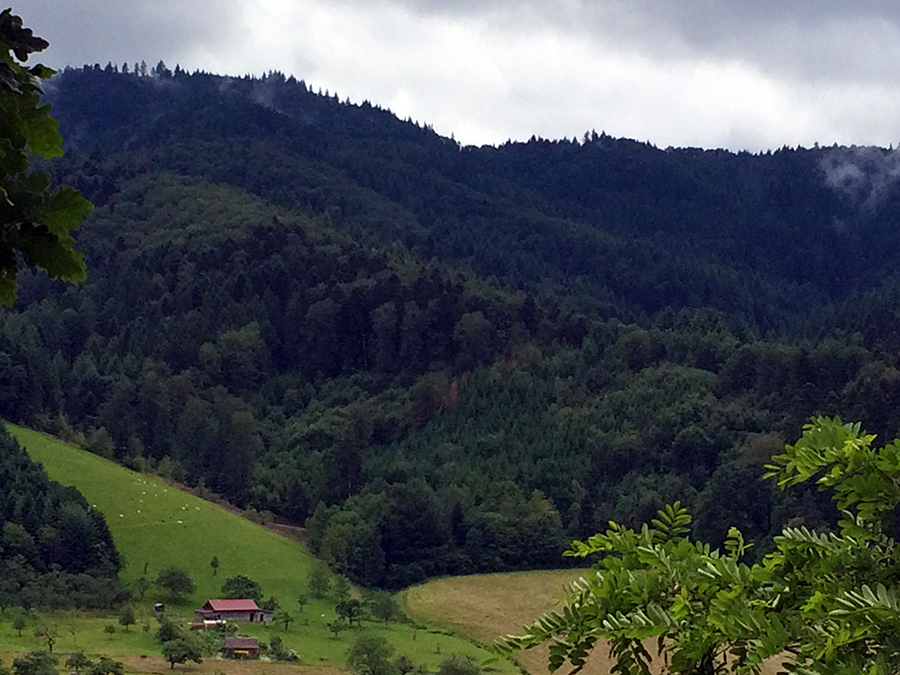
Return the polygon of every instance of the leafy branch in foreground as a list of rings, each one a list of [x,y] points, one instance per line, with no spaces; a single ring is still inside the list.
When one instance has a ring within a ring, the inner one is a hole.
[[[82,254],[74,249],[75,240],[70,233],[93,207],[76,189],[66,186],[52,192],[50,175],[45,172],[29,172],[30,157],[35,154],[48,159],[64,154],[57,121],[50,116],[50,104],[41,103],[41,81],[52,76],[55,71],[40,64],[29,68],[23,65],[32,53],[44,50],[49,44],[24,27],[20,18],[7,9],[0,13],[0,161],[0,303],[11,305],[16,294],[19,257],[26,265],[44,270],[52,277],[76,282],[85,278],[85,267]]]
[[[861,432],[859,425],[820,417],[805,426],[803,436],[769,464],[765,477],[774,478],[782,489],[809,481],[830,492],[842,515],[837,533],[787,527],[774,540],[775,550],[751,567],[741,561],[748,547],[738,529],[730,529],[723,552],[687,538],[691,518],[678,503],[666,507],[652,523],[636,531],[612,522],[606,532],[574,544],[568,556],[601,556],[589,572],[571,587],[571,598],[560,610],[546,614],[524,630],[524,635],[499,639],[497,649],[504,654],[550,642],[550,667],[554,671],[568,661],[580,669],[600,639],[608,642],[616,673],[648,675],[653,659],[660,659],[668,673],[759,672],[764,662],[776,659],[784,672],[828,674],[851,673],[886,674],[900,672],[900,606],[895,538],[900,501],[900,440],[878,449],[871,447],[875,437]],[[657,656],[647,647],[654,638]]]

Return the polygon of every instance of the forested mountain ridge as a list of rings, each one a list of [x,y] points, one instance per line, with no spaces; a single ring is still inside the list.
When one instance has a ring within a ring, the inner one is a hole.
[[[659,150],[647,145],[590,133],[581,142],[535,140],[492,148],[466,148],[366,103],[359,107],[308,91],[304,84],[273,74],[260,80],[205,76],[118,77],[116,91],[109,91],[110,72],[80,73],[77,87],[58,82],[56,110],[74,147],[100,145],[157,148],[154,165],[238,185],[283,205],[312,207],[391,242],[399,238],[425,255],[466,259],[486,274],[504,275],[519,283],[582,275],[619,283],[612,291],[628,292],[621,269],[594,269],[591,255],[617,253],[636,239],[649,257],[698,257],[709,264],[815,285],[829,291],[845,291],[890,265],[892,249],[876,251],[865,245],[871,235],[891,236],[891,198],[896,199],[896,184],[890,180],[895,153],[873,149],[783,150],[771,155],[677,149]],[[515,243],[517,255],[473,250],[473,231],[499,245]],[[559,245],[560,218],[589,225],[589,230],[567,232],[571,247]],[[686,301],[673,291],[664,306]],[[621,238],[589,237],[598,230]],[[382,198],[373,214],[372,191]],[[240,139],[243,148],[223,141]]]
[[[80,430],[91,448],[137,467],[155,468],[209,487],[234,501],[308,523],[311,547],[363,583],[396,587],[432,575],[558,564],[562,544],[617,519],[630,523],[651,515],[662,502],[680,499],[694,506],[697,534],[716,540],[729,522],[760,538],[792,516],[813,524],[831,516],[812,494],[787,501],[759,480],[761,463],[813,413],[840,413],[886,435],[897,435],[900,372],[897,368],[896,185],[890,180],[895,152],[868,148],[785,149],[764,155],[668,148],[588,133],[581,139],[467,148],[370,104],[347,104],[276,73],[258,79],[169,72],[162,64],[145,77],[92,67],[64,72],[48,90],[70,150],[53,168],[59,181],[77,185],[97,206],[77,238],[88,259],[89,281],[72,288],[23,274],[19,301],[0,323],[0,415],[56,431]]]

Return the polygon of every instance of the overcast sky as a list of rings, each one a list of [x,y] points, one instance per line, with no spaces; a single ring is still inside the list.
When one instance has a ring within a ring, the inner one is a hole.
[[[36,60],[54,66],[144,61],[238,76],[278,70],[356,102],[368,99],[467,144],[501,143],[508,139],[580,137],[590,128],[665,146],[725,147],[752,151],[818,143],[897,145],[900,137],[900,3],[894,0],[373,0],[21,0],[12,7],[51,47]]]

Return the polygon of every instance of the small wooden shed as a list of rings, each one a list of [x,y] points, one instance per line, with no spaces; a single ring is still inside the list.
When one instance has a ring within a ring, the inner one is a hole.
[[[258,657],[259,647],[258,639],[253,637],[235,636],[226,638],[223,650],[225,656],[231,658],[254,658]]]

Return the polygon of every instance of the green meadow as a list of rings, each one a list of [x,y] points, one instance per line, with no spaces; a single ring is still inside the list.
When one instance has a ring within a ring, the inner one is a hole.
[[[153,587],[136,606],[138,622],[126,634],[114,614],[99,616],[62,612],[42,617],[42,624],[56,626],[60,636],[54,650],[63,653],[75,650],[119,656],[160,653],[152,637],[157,627],[152,611],[154,601],[166,602],[166,612],[187,621],[207,599],[220,597],[222,584],[227,577],[243,574],[258,582],[265,597],[273,596],[296,619],[285,632],[282,625],[241,624],[241,632],[267,641],[276,635],[299,654],[303,666],[342,665],[351,644],[359,634],[359,628],[344,630],[336,640],[326,625],[336,618],[333,600],[311,600],[301,613],[296,599],[304,590],[312,559],[300,543],[270,531],[230,511],[185,492],[155,476],[137,473],[79,448],[37,432],[8,424],[7,428],[32,457],[43,464],[50,478],[63,484],[76,486],[105,517],[124,562],[122,580],[131,586],[142,575],[152,580],[166,566],[184,567],[196,583],[196,592],[175,607],[161,591]],[[363,631],[382,635],[392,643],[398,655],[404,655],[434,670],[448,654],[463,653],[483,662],[490,654],[452,630],[402,623],[363,622]],[[0,651],[23,651],[42,648],[30,627],[19,638],[8,622],[0,624]],[[501,661],[491,664],[499,673],[518,673],[513,663]],[[210,562],[215,555],[221,563],[215,577]],[[111,636],[103,632],[106,624],[114,624],[117,632]]]
[[[160,478],[131,471],[103,458],[37,432],[9,425],[9,430],[34,460],[41,461],[51,478],[63,484],[76,486],[90,503],[104,514],[118,549],[125,559],[122,579],[130,585],[142,575],[152,579],[165,567],[176,566],[187,570],[198,587],[185,608],[199,606],[207,599],[219,597],[224,578],[245,573],[260,584],[266,597],[273,594],[288,611],[296,609],[295,600],[306,578],[312,560],[297,543],[278,535],[220,507],[170,485]],[[220,560],[218,575],[214,576],[210,561],[214,555]],[[151,589],[145,599],[165,600]]]

